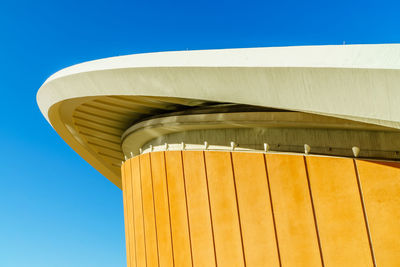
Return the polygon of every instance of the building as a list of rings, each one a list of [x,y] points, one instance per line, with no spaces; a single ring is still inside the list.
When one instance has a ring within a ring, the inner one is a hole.
[[[89,163],[123,191],[128,266],[392,266],[400,266],[400,61],[400,44],[257,48],[153,53],[117,57],[87,62],[64,69],[51,76],[38,91],[37,100],[43,114],[62,138]]]

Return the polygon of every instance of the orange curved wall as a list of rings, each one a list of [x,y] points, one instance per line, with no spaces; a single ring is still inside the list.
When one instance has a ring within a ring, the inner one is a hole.
[[[122,167],[127,256],[128,266],[308,266],[400,266],[400,164],[327,157],[235,152],[193,151],[168,151],[144,154],[127,160]]]

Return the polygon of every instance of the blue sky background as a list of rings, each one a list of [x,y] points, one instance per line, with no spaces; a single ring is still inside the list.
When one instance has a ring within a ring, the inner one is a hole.
[[[301,45],[347,44],[382,43],[400,43],[400,1],[344,1],[340,0],[330,1],[248,1],[145,1],[75,1],[12,1],[2,0],[0,4],[0,89],[1,95],[0,114],[0,266],[4,267],[113,266],[126,266],[122,198],[122,192],[72,151],[48,124],[40,113],[36,103],[36,92],[48,76],[65,67],[85,61],[106,57],[136,53],[173,50],[252,47]]]

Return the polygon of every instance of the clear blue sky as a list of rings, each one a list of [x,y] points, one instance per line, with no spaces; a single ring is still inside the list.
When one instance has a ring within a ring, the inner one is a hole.
[[[1,94],[0,155],[0,267],[6,267],[111,266],[126,266],[122,200],[121,191],[98,173],[68,147],[43,118],[36,104],[36,92],[48,76],[62,68],[85,61],[106,57],[136,53],[173,50],[333,44],[400,43],[400,1],[344,1],[340,0],[330,1],[248,1],[135,1],[40,1],[6,1],[0,1],[0,90]]]

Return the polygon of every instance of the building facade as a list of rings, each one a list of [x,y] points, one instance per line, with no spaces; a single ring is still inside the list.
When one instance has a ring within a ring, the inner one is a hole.
[[[152,53],[117,57],[83,63],[60,71],[49,78],[38,91],[37,100],[42,113],[65,141],[89,163],[123,191],[127,257],[127,266],[400,266],[400,258],[400,45],[346,45],[338,46],[283,47]]]

